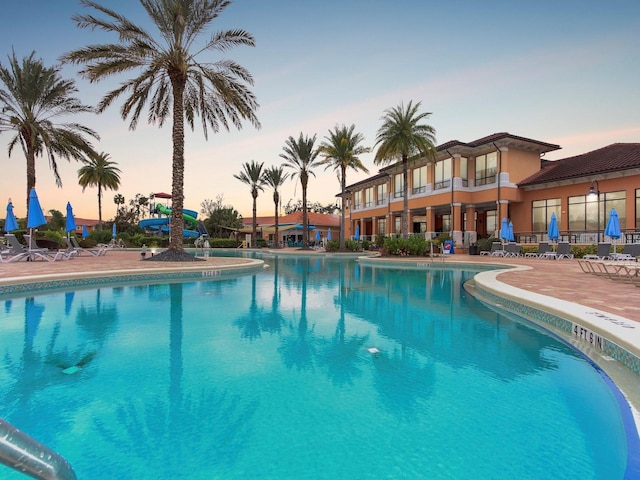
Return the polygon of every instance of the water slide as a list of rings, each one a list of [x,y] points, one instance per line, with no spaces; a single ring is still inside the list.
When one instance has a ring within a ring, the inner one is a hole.
[[[170,217],[172,212],[171,209],[159,204],[156,207],[156,211],[167,216],[165,217],[152,218],[141,220],[138,225],[143,229],[155,231],[161,230],[164,233],[169,233]],[[196,211],[185,209],[183,209],[183,218],[187,226],[193,228],[193,229],[184,229],[183,234],[184,237],[195,238],[199,237],[198,231],[194,230],[198,224],[196,218],[198,214]]]

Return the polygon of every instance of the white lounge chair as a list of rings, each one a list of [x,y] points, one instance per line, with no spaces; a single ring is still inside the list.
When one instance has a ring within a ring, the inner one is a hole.
[[[28,244],[27,253],[32,261],[38,258],[49,262],[61,260],[68,260],[73,257],[76,253],[67,252],[60,250],[50,250],[46,248],[39,248],[31,235],[23,235]]]
[[[67,244],[71,243],[71,247],[79,256],[83,253],[89,254],[93,256],[101,256],[106,255],[107,247],[88,248],[81,247],[74,236],[71,236],[70,239],[67,239]]]

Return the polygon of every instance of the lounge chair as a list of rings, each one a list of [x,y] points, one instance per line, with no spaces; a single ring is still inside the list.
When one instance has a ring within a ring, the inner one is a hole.
[[[640,244],[625,244],[622,253],[615,253],[611,254],[611,259],[618,261],[635,261],[640,255]]]
[[[28,244],[27,253],[32,261],[38,258],[49,262],[61,260],[69,260],[75,254],[59,250],[50,250],[46,248],[42,248],[38,247],[36,242],[31,235],[23,235]]]
[[[505,253],[503,245],[501,242],[493,242],[491,248],[490,252],[487,253],[491,256],[499,256],[501,257],[505,255]]]
[[[525,257],[532,258],[539,258],[551,250],[551,247],[548,242],[541,242],[538,244],[538,248],[537,252],[530,252],[525,254]]]
[[[605,260],[611,258],[611,243],[599,243],[597,249],[597,254],[592,254],[586,255],[583,257],[587,260]]]
[[[88,248],[81,247],[74,236],[72,236],[66,240],[67,244],[71,243],[71,247],[79,256],[83,253],[89,254],[93,256],[102,256],[106,254],[107,249],[106,247]]]
[[[0,251],[0,262],[5,263],[14,262],[22,260],[26,260],[28,256],[26,247],[19,243],[15,235],[11,234],[6,234],[5,238],[8,243],[8,246],[3,245]]]
[[[558,245],[555,258],[558,260],[563,259],[568,259],[570,260],[574,258],[574,256],[570,251],[570,246],[569,242],[559,242]]]
[[[522,249],[521,245],[511,242],[504,246],[504,257],[518,257],[522,255]]]

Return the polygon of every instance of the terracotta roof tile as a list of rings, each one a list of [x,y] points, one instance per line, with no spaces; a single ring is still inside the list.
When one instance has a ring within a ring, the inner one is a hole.
[[[541,170],[520,182],[520,186],[539,184],[576,178],[592,176],[609,172],[640,168],[640,143],[617,143],[584,154],[553,161],[543,161]]]

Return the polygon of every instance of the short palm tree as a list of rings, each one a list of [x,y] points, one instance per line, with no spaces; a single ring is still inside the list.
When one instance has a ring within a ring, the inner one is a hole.
[[[79,99],[71,96],[77,92],[74,81],[60,78],[60,67],[46,67],[41,59],[36,59],[34,51],[20,62],[13,51],[7,67],[0,65],[0,121],[0,133],[8,130],[16,133],[9,143],[8,150],[9,157],[16,145],[20,145],[26,158],[27,170],[27,209],[29,193],[36,185],[36,172],[35,161],[36,157],[46,155],[58,186],[62,187],[62,180],[59,174],[57,161],[61,158],[68,160],[82,160],[95,153],[87,137],[99,138],[97,133],[86,127],[76,123],[55,123],[57,118],[67,118],[72,115],[92,111],[91,107],[82,104]]]
[[[428,161],[433,161],[436,155],[435,138],[435,129],[429,125],[419,123],[432,113],[418,113],[421,102],[414,104],[410,101],[405,108],[402,104],[395,108],[386,110],[382,118],[383,124],[377,132],[376,145],[379,146],[374,159],[374,164],[385,164],[394,163],[401,160],[403,169],[403,200],[402,235],[408,238],[409,230],[408,183],[408,175],[409,159],[413,157],[426,157]]]
[[[316,176],[311,170],[320,164],[317,159],[319,152],[314,147],[316,139],[316,135],[310,138],[301,132],[297,140],[290,136],[283,147],[284,153],[279,154],[285,161],[284,166],[296,170],[292,173],[291,178],[299,177],[302,189],[303,237],[303,248],[308,248],[308,217],[307,194],[307,188],[310,175]]]
[[[265,182],[263,175],[263,169],[264,163],[258,163],[252,160],[251,163],[243,163],[243,171],[238,174],[234,174],[235,178],[250,186],[253,201],[252,216],[252,245],[255,246],[257,237],[257,198],[259,194],[259,191],[263,191]]]
[[[109,154],[103,152],[89,158],[85,165],[78,170],[78,180],[79,184],[83,189],[83,193],[87,186],[97,186],[98,190],[98,194],[99,228],[102,229],[102,191],[108,189],[117,191],[120,185],[120,178],[119,173],[121,172],[116,163],[109,160]]]
[[[348,168],[358,171],[359,170],[368,173],[368,169],[363,164],[358,155],[370,152],[370,148],[359,145],[364,141],[364,136],[360,133],[354,133],[355,127],[353,123],[349,128],[344,125],[340,127],[336,126],[334,130],[329,132],[329,134],[319,148],[320,153],[325,159],[319,163],[326,165],[325,169],[332,167],[338,172],[338,176],[341,186],[341,202],[342,206],[341,217],[340,240],[340,249],[345,249],[345,240],[344,236],[345,226],[344,210],[346,189],[346,172]]]
[[[73,17],[79,27],[103,30],[118,35],[118,43],[92,45],[65,54],[62,59],[67,62],[86,65],[80,73],[93,82],[124,72],[135,71],[135,76],[106,94],[96,108],[102,113],[116,98],[127,94],[120,112],[123,119],[130,117],[130,128],[135,129],[145,104],[149,103],[148,121],[162,126],[169,117],[172,121],[172,212],[171,225],[170,252],[183,251],[183,227],[184,179],[185,162],[184,153],[184,127],[185,119],[193,131],[195,117],[200,116],[205,138],[208,138],[208,127],[215,133],[222,128],[229,130],[229,122],[241,130],[243,120],[248,120],[259,129],[260,124],[255,114],[258,104],[248,85],[253,85],[253,78],[247,70],[235,62],[227,59],[213,60],[211,52],[223,52],[234,46],[240,45],[255,46],[254,38],[242,29],[215,32],[208,38],[200,39],[231,2],[226,0],[139,0],[158,32],[155,36],[118,13],[90,0],[81,0],[82,4],[103,13],[105,20],[92,15],[77,15]],[[209,56],[201,62],[196,61],[198,56],[205,53]]]
[[[279,188],[282,186],[288,177],[288,174],[284,172],[283,166],[273,166],[265,170],[264,177],[265,184],[273,188],[273,195],[275,219],[275,233],[276,249],[279,245],[279,217],[278,212],[280,200]]]

